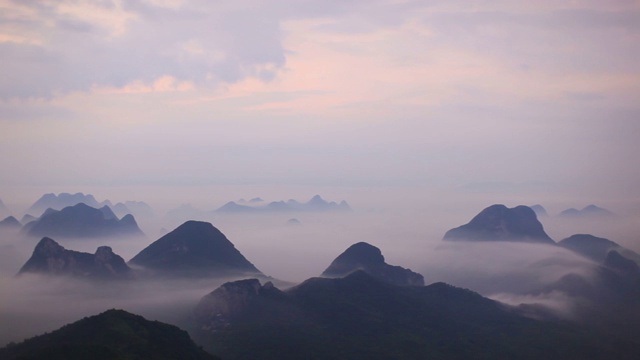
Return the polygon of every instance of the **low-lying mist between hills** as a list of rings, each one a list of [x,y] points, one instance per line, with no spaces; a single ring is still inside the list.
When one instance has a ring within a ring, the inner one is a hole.
[[[571,318],[576,317],[575,307],[583,304],[585,300],[552,287],[566,275],[578,275],[587,280],[595,279],[597,264],[570,251],[555,245],[505,242],[446,242],[441,240],[446,231],[468,220],[469,212],[406,211],[396,212],[361,212],[334,214],[212,214],[206,219],[222,232],[245,257],[263,273],[276,279],[297,283],[311,277],[319,276],[340,253],[357,242],[366,242],[379,248],[387,263],[408,268],[423,275],[425,284],[441,282],[469,289],[510,305],[533,304],[543,306],[555,314]],[[90,281],[67,278],[33,275],[14,277],[31,253],[38,240],[25,238],[18,234],[2,232],[0,240],[0,345],[52,330],[83,317],[96,314],[111,308],[119,308],[188,329],[191,312],[200,299],[229,279],[157,279],[141,277],[127,281]],[[67,249],[92,253],[101,245],[111,246],[114,252],[128,261],[136,254],[161,236],[163,227],[170,231],[174,230],[159,219],[142,227],[148,238],[82,239],[54,239]],[[573,223],[565,224],[555,221],[552,236],[558,233],[582,233],[581,229]],[[297,225],[287,221],[294,217],[298,220]],[[622,229],[633,229],[632,223]]]
[[[201,297],[230,279],[163,279],[138,281],[92,282],[82,279],[25,274],[17,278],[4,275],[0,278],[0,304],[0,347],[11,341],[16,342],[28,337],[53,330],[81,318],[99,313],[112,308],[124,309],[130,312],[140,314],[148,318],[178,325],[188,329],[187,321],[193,308]]]

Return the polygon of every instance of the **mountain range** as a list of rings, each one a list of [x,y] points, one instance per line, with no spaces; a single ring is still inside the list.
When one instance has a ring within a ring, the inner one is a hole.
[[[573,208],[566,209],[560,212],[558,216],[566,218],[583,218],[606,217],[613,217],[614,213],[606,209],[597,206],[592,204],[587,206],[580,210]]]
[[[98,209],[82,203],[78,203],[74,205],[66,207],[61,210],[47,209],[40,218],[25,225],[22,231],[32,236],[42,236],[76,238],[80,238],[131,235],[143,235],[142,231],[140,230],[134,217],[129,214],[119,219],[108,206],[104,206]]]
[[[343,211],[347,212],[352,211],[348,203],[344,200],[338,203],[333,201],[329,202],[325,200],[319,195],[315,195],[308,202],[301,202],[291,199],[287,201],[277,201],[271,202],[265,205],[253,205],[263,203],[254,199],[248,203],[251,205],[241,204],[231,201],[216,210],[216,212],[233,213],[264,212],[291,212],[295,211],[302,212],[316,212],[339,211]]]
[[[149,205],[140,201],[131,201],[119,202],[114,205],[110,200],[105,200],[99,203],[93,195],[79,192],[74,194],[66,193],[61,193],[57,194],[51,193],[45,194],[27,209],[26,214],[37,215],[42,214],[48,209],[59,210],[82,203],[94,208],[100,208],[107,206],[120,217],[130,214],[135,216],[146,217],[153,217],[153,211]]]
[[[207,350],[225,359],[356,359],[571,359],[634,358],[640,349],[638,342],[628,341],[616,342],[573,325],[532,319],[524,316],[515,308],[511,308],[470,291],[442,283],[436,283],[426,286],[399,286],[378,280],[363,271],[356,271],[341,279],[313,278],[283,292],[269,283],[262,285],[256,278],[227,283],[202,298],[194,310],[194,319],[198,327],[192,336]]]

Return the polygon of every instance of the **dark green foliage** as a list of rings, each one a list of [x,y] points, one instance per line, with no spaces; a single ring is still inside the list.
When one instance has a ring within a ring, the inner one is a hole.
[[[194,344],[186,332],[174,326],[155,321],[149,321],[140,316],[132,314],[122,310],[109,310],[98,315],[86,318],[65,326],[53,332],[35,337],[18,344],[12,344],[0,350],[0,359],[94,359],[215,359],[212,355],[208,354]]]

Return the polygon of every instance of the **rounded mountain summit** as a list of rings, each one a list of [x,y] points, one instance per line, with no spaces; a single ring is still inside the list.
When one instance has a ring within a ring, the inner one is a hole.
[[[238,251],[225,235],[208,222],[192,221],[187,221],[169,233],[154,242],[144,249],[129,261],[130,265],[141,266],[167,275],[188,276],[220,276],[244,274],[262,275],[262,273]]]
[[[554,244],[556,243],[545,233],[543,226],[538,220],[535,212],[530,207],[521,205],[513,208],[507,208],[505,205],[497,204],[485,208],[468,223],[448,231],[445,233],[443,240],[499,241],[505,241],[528,242]]]

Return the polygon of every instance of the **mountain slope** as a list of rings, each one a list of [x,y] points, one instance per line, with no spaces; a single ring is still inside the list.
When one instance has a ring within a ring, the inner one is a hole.
[[[107,279],[108,278],[129,278],[131,275],[131,270],[120,256],[113,253],[111,248],[106,246],[102,246],[97,249],[95,254],[85,253],[66,249],[52,239],[46,237],[41,239],[34,249],[32,255],[22,267],[17,274],[34,273],[53,275],[66,275],[78,277]]]
[[[45,359],[95,359],[193,359],[212,360],[216,358],[196,346],[186,332],[174,326],[156,321],[150,321],[140,316],[132,314],[122,310],[109,310],[98,315],[85,318],[49,333],[31,338],[19,344],[10,345],[0,350],[0,359],[30,359],[34,360]]]
[[[221,276],[246,273],[255,275],[262,275],[260,271],[242,255],[224,235],[210,223],[197,221],[187,221],[174,230],[154,242],[144,249],[130,260],[130,264],[145,267],[168,275],[189,276],[210,276],[214,275]]]
[[[342,277],[351,273],[357,270],[363,270],[374,277],[383,281],[398,285],[403,285],[424,286],[424,279],[422,275],[401,267],[387,264],[379,248],[364,242],[360,242],[351,246],[336,258],[322,274],[323,277]]]
[[[16,218],[12,216],[8,216],[0,222],[0,228],[11,229],[19,229],[22,225]]]
[[[540,243],[554,244],[554,242],[546,233],[542,225],[537,219],[535,212],[529,206],[519,206],[512,208],[497,204],[484,209],[468,223],[448,231],[445,233],[443,240],[497,241],[535,242]]]
[[[614,345],[607,339],[600,339],[578,328],[555,323],[538,321],[521,316],[513,309],[469,291],[441,283],[420,287],[395,286],[375,279],[363,271],[357,271],[344,278],[336,279],[314,278],[286,291],[280,291],[268,283],[262,286],[255,280],[228,283],[203,298],[193,312],[199,330],[194,332],[194,338],[210,351],[226,359],[260,358],[265,359],[475,359],[566,359],[570,358],[597,359],[609,356],[632,359],[640,348],[637,343],[620,342]]]
[[[40,218],[28,224],[22,230],[33,236],[68,237],[72,238],[89,237],[116,236],[119,235],[143,235],[132,215],[127,215],[119,220],[108,206],[97,209],[83,203],[79,203],[73,206],[66,207],[61,210],[48,209]]]
[[[613,250],[617,251],[621,255],[634,261],[640,265],[640,255],[631,250],[627,249],[608,239],[598,237],[588,234],[575,234],[558,242],[559,246],[566,248],[601,264],[604,263],[608,253]]]
[[[90,194],[78,193],[73,194],[67,193],[60,193],[57,195],[53,193],[45,194],[33,204],[27,211],[27,213],[34,214],[42,214],[45,210],[50,208],[56,210],[60,210],[66,207],[73,206],[79,203],[83,203],[94,208],[97,208],[105,204],[97,202],[94,196]]]

